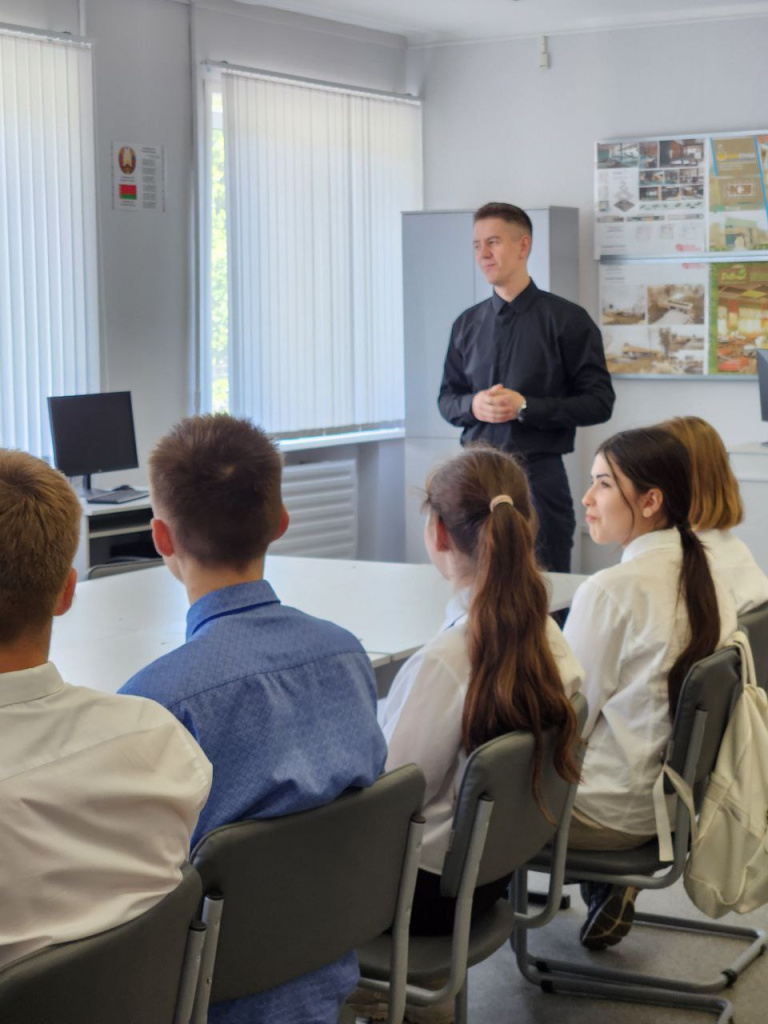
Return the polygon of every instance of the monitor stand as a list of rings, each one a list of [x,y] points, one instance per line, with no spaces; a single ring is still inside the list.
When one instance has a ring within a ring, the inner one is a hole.
[[[109,493],[108,490],[101,489],[92,487],[92,474],[86,474],[82,476],[81,486],[76,492],[78,495],[87,501],[95,497],[100,497]]]
[[[147,498],[149,494],[148,490],[136,489],[128,485],[123,485],[110,489],[100,489],[91,487],[91,474],[82,476],[81,486],[77,492],[79,497],[90,504],[115,505],[122,505],[135,500]]]

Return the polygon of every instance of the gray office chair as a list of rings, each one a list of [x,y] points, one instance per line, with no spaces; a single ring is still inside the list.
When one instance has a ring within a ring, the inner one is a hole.
[[[768,601],[762,605],[740,616],[738,622],[739,628],[747,634],[754,657],[756,672],[757,684],[768,691]]]
[[[187,864],[179,886],[148,911],[133,920],[95,936],[47,948],[16,961],[0,970],[0,1021],[4,1024],[150,1024],[186,1024],[190,1019],[204,937],[204,926],[195,920],[202,890],[200,876]]]
[[[451,936],[411,936],[408,952],[408,1001],[424,1006],[454,998],[456,1024],[467,1024],[467,968],[487,958],[507,940],[514,929],[539,927],[551,920],[559,908],[563,877],[552,873],[545,909],[536,915],[519,914],[508,900],[501,898],[488,912],[471,922],[472,900],[476,886],[500,879],[517,870],[554,838],[558,859],[563,865],[576,785],[565,782],[554,769],[553,756],[555,736],[553,730],[545,735],[540,789],[552,822],[543,815],[532,795],[533,735],[521,732],[501,736],[476,749],[468,759],[457,802],[451,840],[441,876],[441,893],[457,900]],[[384,935],[358,948],[363,986],[386,995],[390,992],[388,964],[391,938]],[[586,702],[580,694],[573,701],[581,732],[586,716]]]
[[[516,931],[511,940],[522,975],[547,992],[568,993],[606,999],[681,1007],[715,1013],[721,1023],[732,1019],[732,1003],[718,995],[733,984],[750,963],[764,951],[768,940],[762,931],[707,922],[635,912],[634,923],[748,941],[750,946],[713,978],[702,982],[653,976],[625,970],[559,961],[528,954],[526,934]],[[665,760],[692,786],[697,808],[705,781],[712,771],[731,710],[741,691],[740,659],[736,648],[724,648],[693,666],[684,683]],[[647,889],[662,889],[670,886],[682,876],[688,855],[690,832],[689,814],[682,801],[678,799],[673,842],[674,859],[671,864],[660,862],[656,838],[637,849],[617,852],[569,851],[565,866],[566,880],[605,882]],[[560,872],[553,851],[546,850],[531,860],[529,870]],[[518,873],[515,890],[516,906],[527,906],[527,869]]]
[[[87,570],[86,579],[91,580],[113,575],[125,573],[148,568],[162,564],[162,560],[158,558],[116,558],[108,562],[92,566]]]
[[[333,802],[316,809],[279,818],[236,823],[212,831],[199,842],[191,856],[204,884],[203,918],[208,928],[193,1016],[194,1024],[206,1024],[209,1003],[239,998],[269,989],[337,960],[363,942],[391,927],[394,935],[392,970],[403,991],[409,919],[424,822],[419,816],[425,787],[423,772],[412,764],[382,776],[368,789],[343,794]],[[405,993],[394,1004],[390,1022],[402,1022]]]

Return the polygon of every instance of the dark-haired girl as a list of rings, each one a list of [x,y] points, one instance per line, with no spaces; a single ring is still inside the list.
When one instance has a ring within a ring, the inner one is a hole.
[[[544,728],[560,727],[555,766],[564,779],[578,778],[571,751],[576,725],[568,694],[579,688],[584,673],[549,614],[547,587],[535,561],[535,516],[525,473],[511,455],[486,446],[472,446],[436,470],[427,481],[425,543],[432,563],[455,587],[440,634],[406,663],[393,683],[381,722],[389,748],[387,769],[415,761],[427,776],[424,812],[426,827],[412,928],[419,933],[451,931],[453,905],[439,896],[439,881],[460,782],[468,754],[488,740],[516,729],[533,731],[538,741]],[[498,885],[486,892],[476,890],[476,912],[499,897]],[[537,765],[533,790],[539,785]]]
[[[587,672],[583,691],[590,707],[585,734],[588,745],[576,800],[569,845],[584,849],[632,849],[660,833],[654,811],[653,788],[657,781],[683,681],[691,666],[727,642],[736,628],[736,611],[731,595],[713,580],[705,552],[688,519],[691,500],[691,465],[685,446],[666,430],[656,427],[622,432],[603,442],[594,459],[591,484],[583,499],[591,538],[599,544],[618,543],[624,548],[620,564],[596,573],[577,590],[564,633]],[[588,917],[581,934],[582,943],[593,950],[616,944],[628,931],[633,917],[635,890],[593,885],[588,890]]]

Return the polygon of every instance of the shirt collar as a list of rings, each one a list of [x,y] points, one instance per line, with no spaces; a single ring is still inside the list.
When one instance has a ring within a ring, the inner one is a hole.
[[[207,622],[215,618],[239,613],[258,606],[279,603],[277,596],[269,583],[265,580],[233,585],[210,592],[199,599],[189,608],[186,621],[186,639],[188,640]]]
[[[32,701],[52,695],[62,689],[65,685],[57,669],[50,661],[42,665],[29,669],[0,674],[0,707]]]
[[[498,315],[503,310],[508,309],[517,313],[525,312],[532,304],[535,300],[539,291],[532,278],[525,289],[510,302],[506,302],[495,290],[492,293],[491,302],[494,313]]]
[[[675,527],[651,532],[638,537],[629,543],[623,550],[621,559],[622,563],[630,561],[635,558],[650,551],[661,551],[666,550],[680,553],[681,545],[679,532]]]
[[[444,620],[440,632],[443,632],[467,618],[472,592],[470,587],[466,587],[454,595],[446,606]]]

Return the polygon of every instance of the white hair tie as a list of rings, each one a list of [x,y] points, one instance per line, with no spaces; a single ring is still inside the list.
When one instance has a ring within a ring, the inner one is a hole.
[[[499,504],[508,504],[514,507],[514,501],[508,494],[501,494],[494,497],[490,502],[490,512],[492,513]]]

